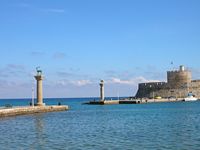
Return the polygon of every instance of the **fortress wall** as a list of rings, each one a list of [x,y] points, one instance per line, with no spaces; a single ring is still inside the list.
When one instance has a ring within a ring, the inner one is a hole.
[[[179,98],[183,98],[187,96],[189,92],[191,92],[198,98],[200,98],[200,80],[192,80],[192,76],[190,71],[186,70],[185,70],[184,66],[180,66],[180,69],[176,71],[168,71],[167,74],[167,83],[165,82],[161,82],[143,83],[139,84],[139,87],[136,96],[138,98],[151,98],[154,96],[155,97],[159,96],[164,98],[173,97]]]
[[[192,80],[192,81],[189,85],[188,91],[193,93],[197,98],[200,98],[200,80]]]
[[[190,91],[194,94],[192,95],[196,95],[194,96],[200,99],[200,88],[198,87],[194,88]]]
[[[189,87],[194,88],[200,87],[200,80],[193,80],[189,85]]]
[[[164,88],[158,89],[153,89],[149,90],[151,89],[142,90],[138,90],[138,92],[136,96],[136,97],[143,98],[145,97],[150,98],[157,97],[159,96],[163,98],[167,98],[171,97],[182,98],[186,97],[188,94],[188,92],[192,92],[195,97],[200,98],[200,82],[197,83],[199,84],[195,87],[193,87],[177,89]]]
[[[149,97],[151,92],[159,90],[163,88],[165,88],[166,84],[166,82],[151,82],[149,83],[140,83],[139,86],[138,90],[136,94],[136,97],[142,98],[143,97]]]
[[[188,93],[187,90],[188,89],[160,89],[162,90],[155,91],[150,93],[150,98],[153,98],[153,94],[154,94],[154,98],[155,97],[159,96],[163,98],[168,98],[172,97],[177,98],[181,98],[186,97]]]

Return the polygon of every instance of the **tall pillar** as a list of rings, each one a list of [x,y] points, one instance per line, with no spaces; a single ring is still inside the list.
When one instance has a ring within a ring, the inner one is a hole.
[[[101,80],[100,85],[100,101],[104,101],[105,97],[104,99],[104,80]]]
[[[43,102],[43,92],[42,79],[43,81],[42,71],[37,69],[37,73],[35,77],[35,78],[37,81],[37,104],[35,105],[39,106],[43,106],[46,104],[44,103]]]

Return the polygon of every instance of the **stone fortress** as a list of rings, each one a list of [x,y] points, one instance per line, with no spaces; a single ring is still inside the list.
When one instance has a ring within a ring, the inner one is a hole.
[[[138,98],[182,98],[186,97],[189,94],[187,93],[192,93],[195,97],[200,98],[200,80],[192,80],[192,76],[190,71],[183,66],[180,66],[179,70],[171,71],[167,71],[167,82],[158,82],[140,83],[138,89],[138,90],[135,97]]]

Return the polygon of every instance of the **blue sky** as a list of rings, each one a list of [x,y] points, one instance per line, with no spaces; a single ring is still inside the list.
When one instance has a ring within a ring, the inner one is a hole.
[[[200,41],[200,1],[198,0],[83,0],[61,0],[57,1],[53,0],[0,0],[0,53],[0,98],[14,98],[31,97],[31,88],[34,82],[33,75],[37,66],[40,66],[43,71],[45,76],[44,85],[44,97],[87,97],[99,95],[99,88],[98,81],[103,78],[106,82],[105,88],[106,96],[118,96],[117,92],[122,96],[130,96],[135,94],[138,82],[162,81],[166,81],[166,70],[169,70],[182,64],[187,66],[193,73],[194,79],[200,79],[199,47]],[[169,65],[173,61],[175,65]]]

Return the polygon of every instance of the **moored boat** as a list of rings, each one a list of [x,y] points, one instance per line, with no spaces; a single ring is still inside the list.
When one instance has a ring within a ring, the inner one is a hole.
[[[185,101],[196,101],[199,100],[195,97],[194,97],[192,93],[188,93],[188,96],[182,100]]]

